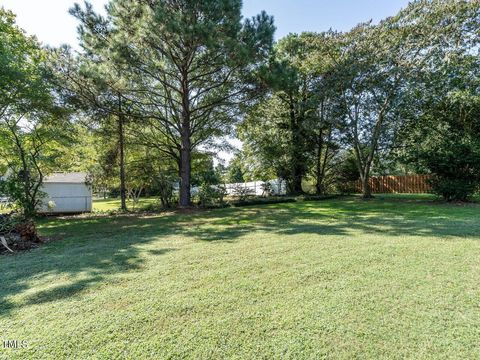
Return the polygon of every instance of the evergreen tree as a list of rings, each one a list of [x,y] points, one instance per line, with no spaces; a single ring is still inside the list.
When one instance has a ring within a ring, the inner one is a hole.
[[[270,52],[274,29],[272,18],[263,13],[250,20],[242,21],[241,10],[242,0],[160,0],[150,1],[112,0],[107,8],[108,16],[105,20],[93,12],[89,5],[84,9],[76,5],[72,12],[81,22],[82,41],[87,42],[91,36],[106,39],[95,43],[101,44],[101,49],[91,49],[94,54],[107,48],[109,56],[133,83],[132,91],[136,94],[136,102],[146,126],[151,128],[149,135],[162,134],[162,141],[156,145],[174,158],[178,165],[180,180],[180,206],[190,206],[192,152],[200,146],[213,146],[215,138],[228,133],[235,121],[239,104],[250,101],[255,95],[258,88],[254,84],[254,76]]]

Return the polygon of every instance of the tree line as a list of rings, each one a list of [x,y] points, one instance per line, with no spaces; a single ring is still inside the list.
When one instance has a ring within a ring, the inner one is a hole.
[[[89,3],[73,6],[70,12],[79,22],[80,52],[69,47],[45,48],[15,25],[15,15],[5,9],[0,10],[0,133],[0,173],[11,174],[1,182],[3,190],[28,214],[34,213],[39,200],[43,178],[52,171],[86,171],[93,174],[97,191],[117,188],[125,211],[127,196],[135,198],[148,191],[155,191],[165,207],[173,204],[173,185],[179,183],[179,206],[191,206],[191,185],[219,183],[226,175],[233,180],[281,178],[286,180],[290,194],[304,193],[306,181],[313,182],[316,194],[339,191],[351,180],[362,179],[364,197],[370,198],[369,177],[380,172],[433,173],[433,189],[448,200],[465,200],[477,190],[480,182],[479,53],[480,3],[466,0],[414,1],[396,15],[375,24],[369,22],[360,24],[350,31],[292,34],[274,43],[275,20],[264,12],[250,19],[243,19],[241,0],[157,0],[151,1],[111,0],[104,16],[97,14]],[[243,147],[226,170],[221,164],[214,168],[213,159],[220,150],[228,150],[227,135],[242,139]]]

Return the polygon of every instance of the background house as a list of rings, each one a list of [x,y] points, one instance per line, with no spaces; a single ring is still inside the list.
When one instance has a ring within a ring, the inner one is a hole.
[[[54,173],[44,179],[42,190],[46,195],[39,213],[83,213],[92,211],[92,187],[89,181],[88,173]]]

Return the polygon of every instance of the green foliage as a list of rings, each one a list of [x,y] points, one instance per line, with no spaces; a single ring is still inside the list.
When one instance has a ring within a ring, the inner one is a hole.
[[[157,178],[155,183],[158,190],[158,193],[160,198],[161,204],[163,208],[170,208],[173,206],[174,196],[173,182],[173,178],[162,172]]]
[[[199,189],[198,196],[200,201],[200,205],[203,207],[221,206],[225,205],[224,199],[227,194],[225,187],[221,185],[211,185],[207,183],[203,183]]]
[[[347,143],[355,152],[364,188],[364,197],[370,197],[368,182],[374,160],[380,148],[385,153],[396,145],[398,132],[406,120],[403,112],[406,107],[414,108],[418,112],[418,99],[411,93],[420,94],[425,91],[431,80],[427,74],[433,72],[439,75],[437,79],[449,77],[449,72],[443,72],[445,62],[455,66],[455,60],[459,55],[477,52],[478,46],[478,22],[480,18],[478,2],[442,0],[443,1],[415,1],[395,16],[382,21],[379,25],[361,24],[341,37],[344,49],[333,74],[334,84],[338,89],[343,105],[343,134]]]
[[[241,202],[246,200],[251,197],[255,195],[253,190],[251,188],[239,183],[238,185],[237,183],[233,189],[233,196],[234,196]]]
[[[65,148],[65,144],[72,140],[69,136],[69,124],[66,120],[69,110],[60,103],[51,79],[51,72],[46,63],[46,50],[41,49],[36,39],[28,37],[16,26],[14,15],[0,7],[0,170],[5,171],[7,178],[2,186],[9,197],[26,217],[33,217],[41,201],[41,187],[44,176],[56,168]]]
[[[29,218],[35,215],[38,206],[41,205],[45,195],[40,189],[36,190],[35,187],[42,183],[36,174],[27,174],[25,177],[20,171],[17,175],[11,175],[4,179],[0,180],[0,193],[5,195],[9,200],[9,205],[10,209],[20,211],[25,217]],[[30,186],[26,191],[25,186]]]
[[[480,187],[480,96],[474,92],[470,93],[450,93],[437,103],[429,103],[419,121],[411,124],[405,129],[407,141],[409,147],[405,156],[407,161],[415,162],[419,170],[424,170],[434,175],[432,185],[435,192],[449,201],[464,201],[469,199]]]
[[[78,4],[70,11],[81,21],[80,32],[82,44],[94,58],[101,56],[111,60],[111,67],[123,73],[122,79],[128,79],[125,94],[132,104],[132,113],[141,119],[138,136],[142,141],[170,156],[176,162],[181,179],[180,186],[180,201],[182,206],[189,206],[190,197],[192,153],[202,147],[214,147],[218,138],[231,132],[238,115],[238,105],[252,100],[258,94],[254,76],[270,52],[274,30],[273,19],[263,13],[252,19],[242,21],[240,0],[179,1],[175,2],[157,0],[146,2],[127,0],[113,0],[107,8],[108,17],[104,18],[94,13],[88,3],[83,10]]]
[[[232,159],[229,164],[227,171],[226,180],[227,183],[244,183],[245,181],[244,160],[242,157],[242,153],[237,153]]]
[[[245,144],[244,151],[250,163],[254,163],[259,173],[274,174],[260,178],[280,177],[286,180],[289,193],[296,194],[303,192],[302,183],[309,178],[314,178],[316,193],[325,193],[331,180],[332,161],[339,149],[339,127],[338,94],[331,82],[332,78],[331,74],[336,63],[340,44],[338,34],[333,32],[317,34],[313,33],[292,34],[279,41],[276,47],[266,80],[271,90],[260,105],[249,110],[248,115],[238,131]]]
[[[222,183],[221,174],[217,170],[214,165],[213,157],[209,154],[196,152],[191,155],[193,156],[192,163],[192,177],[191,181],[193,186],[201,186],[202,184],[217,185]]]
[[[241,198],[237,200],[232,202],[233,207],[244,207],[264,205],[275,204],[283,204],[294,203],[297,201],[295,198],[273,197],[266,198],[258,197],[249,197],[245,198]]]
[[[416,81],[412,82],[401,110],[401,115],[407,121],[399,134],[399,140],[405,145],[398,150],[399,157],[405,162],[414,166],[417,171],[423,173],[431,173],[433,177],[432,185],[435,192],[449,201],[464,201],[470,199],[480,185],[480,98],[478,90],[480,85],[480,68],[478,60],[478,48],[480,41],[478,23],[480,19],[480,7],[477,2],[459,1],[440,1],[427,5],[417,5],[424,10],[419,16],[425,21],[426,31],[432,32],[432,46],[428,47],[429,55],[429,66],[423,68]],[[405,19],[413,19],[406,15]]]
[[[345,152],[339,156],[336,160],[337,162],[335,167],[334,180],[333,184],[335,192],[342,194],[350,194],[355,193],[355,189],[352,183],[360,179],[360,175],[354,152]]]

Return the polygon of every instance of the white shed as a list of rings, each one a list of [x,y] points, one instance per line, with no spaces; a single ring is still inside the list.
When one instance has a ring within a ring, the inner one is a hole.
[[[83,213],[92,211],[92,187],[88,180],[88,174],[84,173],[55,173],[44,178],[42,190],[46,195],[42,202],[40,213]],[[54,206],[49,206],[49,203]]]

